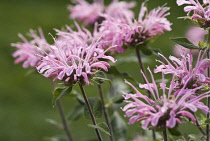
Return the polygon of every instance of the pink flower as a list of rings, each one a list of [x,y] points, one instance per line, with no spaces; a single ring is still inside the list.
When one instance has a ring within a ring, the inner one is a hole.
[[[70,27],[68,30],[71,32],[64,32],[58,31],[58,36],[59,34],[60,38],[57,42],[55,39],[55,45],[47,46],[51,53],[44,53],[46,54],[41,56],[42,60],[37,69],[39,73],[43,73],[45,77],[50,77],[55,76],[54,81],[58,79],[67,82],[65,83],[70,83],[83,82],[87,85],[89,85],[89,81],[88,78],[95,74],[99,69],[101,69],[107,71],[109,66],[110,68],[110,64],[105,60],[111,60],[109,61],[115,62],[114,58],[110,56],[106,56],[105,54],[107,50],[104,50],[98,47],[101,42],[99,41],[101,40],[91,39],[88,43],[87,37],[89,37],[89,35],[84,36],[86,35],[83,34],[88,31],[84,28],[85,32],[78,27],[78,32],[71,31]]]
[[[201,29],[202,28],[192,26],[192,27],[189,28],[186,33],[186,38],[190,41],[195,45],[199,45],[198,44],[200,40],[202,42],[204,38],[204,37],[207,33],[206,31]],[[187,54],[190,53],[191,50],[183,47],[180,45],[176,45],[176,47],[174,47],[174,51],[173,51],[176,56],[182,56],[180,55],[184,53],[183,52]],[[192,50],[192,54],[195,55],[193,54],[198,54],[199,51],[197,50]]]
[[[47,51],[47,47],[46,46],[50,45],[47,42],[41,29],[39,29],[39,33],[40,37],[38,36],[34,30],[30,30],[30,37],[32,37],[32,40],[30,41],[27,40],[23,35],[19,34],[19,36],[23,41],[23,43],[16,43],[10,44],[13,46],[17,48],[17,50],[13,53],[13,57],[18,58],[15,60],[15,64],[17,64],[21,62],[24,62],[23,65],[24,68],[26,68],[30,66],[34,68],[40,61],[40,57],[36,55],[38,54],[42,55],[42,52],[40,52],[39,48],[44,50]]]
[[[146,42],[150,39],[156,37],[156,36],[164,33],[164,31],[169,31],[171,30],[170,25],[171,27],[171,24],[165,17],[170,14],[168,12],[169,8],[165,7],[159,7],[150,11],[149,14],[146,14],[147,8],[145,7],[145,3],[143,3],[139,14],[139,18],[133,22],[132,18],[126,18],[127,22],[124,22],[124,20],[111,17],[107,15],[105,15],[105,19],[100,26],[99,31],[94,35],[96,36],[100,36],[105,43],[104,47],[111,45],[116,45],[115,52],[120,53],[122,53],[126,51],[124,46],[126,45],[131,46],[135,46],[139,44],[142,44]]]
[[[100,13],[102,13],[104,9],[103,0],[94,0],[94,3],[90,4],[84,0],[75,0],[76,5],[75,6],[71,6],[71,4],[68,8],[70,11],[70,18],[77,19],[84,22],[85,25],[92,24],[94,24],[97,20],[99,17]]]
[[[131,7],[132,9],[135,5],[135,3],[133,2],[127,2],[123,1],[113,0],[111,4],[107,6],[104,6],[104,1],[102,0],[94,0],[94,2],[90,4],[84,0],[75,0],[76,5],[74,6],[70,6],[68,7],[70,11],[70,18],[77,19],[81,21],[83,21],[84,25],[93,24],[97,22],[101,23],[104,19],[105,18],[100,15],[106,14],[112,17],[116,18],[120,18],[124,20],[125,22],[127,19],[128,18],[133,18],[134,14],[130,9]]]
[[[161,65],[159,66],[155,69],[155,73],[160,72],[161,72],[165,74],[172,74],[177,80],[180,84],[179,83],[179,87],[181,87],[187,83],[189,83],[187,86],[187,88],[193,88],[198,87],[201,85],[210,84],[210,78],[206,76],[206,70],[209,66],[210,68],[210,59],[204,59],[205,53],[204,51],[203,55],[201,50],[199,53],[199,55],[197,61],[194,67],[193,62],[193,57],[192,53],[186,55],[182,54],[180,59],[173,56],[171,56],[168,58],[172,61],[171,62],[162,55],[160,54],[158,55],[162,56],[166,63],[163,62],[159,60],[157,61],[161,63]]]
[[[199,23],[201,27],[205,28],[209,27],[210,15],[210,1],[208,0],[203,0],[203,1],[202,5],[198,0],[177,0],[178,7],[179,6],[186,4],[188,5],[184,7],[184,11],[189,13],[186,14],[189,16],[191,12],[192,14],[191,19],[199,20],[198,25]]]
[[[147,129],[152,127],[156,129],[173,128],[177,126],[178,124],[182,124],[182,119],[185,117],[191,119],[193,123],[196,120],[193,113],[200,109],[205,113],[209,113],[209,108],[199,101],[207,96],[208,92],[200,94],[199,96],[195,96],[195,92],[202,87],[191,89],[186,89],[186,84],[182,89],[176,90],[177,82],[172,79],[168,88],[167,88],[164,77],[164,73],[162,76],[162,81],[158,87],[150,70],[148,68],[152,80],[152,84],[148,81],[144,74],[143,75],[147,83],[145,84],[139,84],[139,87],[148,90],[151,94],[151,98],[145,95],[138,90],[130,83],[126,81],[126,83],[130,85],[134,90],[135,92],[134,94],[130,93],[124,93],[125,102],[127,103],[122,110],[126,113],[125,117],[130,117],[129,122],[130,124],[134,124],[136,122],[144,121],[142,128]],[[159,93],[159,88],[163,92]]]
[[[130,2],[115,0],[113,0],[111,4],[109,4],[105,10],[105,14],[109,15],[111,17],[115,18],[119,19],[118,18],[125,23],[129,22],[127,21],[129,20],[133,18],[134,18],[134,15],[133,11],[129,10],[134,7],[135,7],[136,3],[134,2]]]

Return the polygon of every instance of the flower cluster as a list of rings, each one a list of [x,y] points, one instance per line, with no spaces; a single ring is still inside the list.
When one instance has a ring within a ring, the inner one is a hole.
[[[139,91],[130,83],[126,82],[128,84],[135,90],[135,94],[129,93],[124,93],[124,98],[126,99],[126,103],[128,103],[122,110],[126,112],[126,117],[130,117],[129,123],[132,124],[136,122],[145,121],[141,128],[146,129],[151,128],[160,130],[167,128],[175,128],[178,124],[182,124],[182,119],[185,117],[189,118],[193,122],[197,121],[193,113],[200,109],[205,113],[209,113],[209,108],[199,101],[207,96],[208,92],[203,93],[196,97],[196,91],[201,88],[199,87],[192,89],[186,89],[186,83],[180,90],[176,90],[177,85],[179,85],[173,78],[171,82],[168,89],[164,79],[164,73],[162,76],[162,81],[158,87],[150,70],[148,68],[153,83],[149,83],[149,82],[144,74],[143,75],[147,83],[145,84],[139,84],[139,87],[147,90],[151,93],[151,98],[150,98]],[[159,90],[159,86],[162,91],[160,94]]]
[[[170,14],[168,12],[169,8],[167,7],[159,7],[155,9],[151,10],[147,15],[147,9],[144,2],[142,4],[139,15],[138,20],[133,20],[132,18],[128,18],[124,21],[123,18],[115,18],[107,16],[106,17],[105,15],[106,19],[100,26],[99,31],[95,36],[100,35],[103,40],[106,41],[104,45],[104,47],[111,45],[117,45],[117,46],[114,51],[118,52],[116,53],[121,53],[125,52],[125,48],[124,45],[131,46],[135,46],[139,44],[142,44],[146,42],[150,39],[156,37],[156,36],[164,33],[164,31],[170,31],[171,29],[171,24],[165,17]]]
[[[165,74],[171,74],[176,78],[179,83],[179,87],[181,87],[187,84],[186,87],[189,88],[195,88],[200,86],[201,85],[205,84],[209,85],[210,83],[210,78],[206,76],[206,72],[205,72],[208,67],[210,67],[210,59],[204,59],[204,57],[205,53],[202,54],[202,51],[200,51],[199,54],[197,61],[194,67],[193,66],[193,57],[192,53],[185,55],[184,56],[185,53],[182,54],[180,59],[173,56],[171,56],[168,58],[172,61],[171,62],[166,58],[162,55],[160,53],[160,57],[161,55],[167,63],[168,64],[163,63],[163,62],[159,60],[157,61],[161,63],[162,64],[155,69],[155,73],[160,72],[164,73]]]
[[[89,31],[86,29],[82,30],[78,26],[78,32],[72,31],[70,27],[66,27],[70,32],[61,31],[57,30],[57,34],[59,35],[59,39],[56,41],[54,45],[49,45],[48,48],[51,51],[48,53],[43,50],[44,55],[40,55],[41,59],[41,63],[37,67],[38,73],[43,73],[45,77],[57,76],[54,79],[55,82],[58,79],[63,81],[67,83],[83,82],[87,85],[89,85],[89,77],[93,75],[100,69],[107,71],[107,67],[110,67],[109,63],[105,61],[108,60],[115,62],[114,58],[110,56],[105,56],[106,50],[99,48],[99,44],[101,43],[100,39],[93,39],[95,38],[90,39]]]
[[[203,0],[203,1],[202,5],[198,0],[177,0],[178,7],[179,6],[186,4],[188,5],[184,7],[184,11],[188,13],[188,15],[189,17],[191,12],[192,14],[191,19],[196,20],[198,25],[204,28],[208,28],[210,25],[210,1],[208,0]]]
[[[24,68],[30,67],[34,68],[40,61],[40,57],[36,55],[38,54],[40,55],[43,53],[38,49],[42,49],[46,51],[47,51],[47,46],[49,46],[49,44],[47,42],[41,29],[39,29],[39,35],[41,36],[38,36],[34,30],[30,30],[30,32],[29,36],[33,38],[31,41],[28,41],[23,35],[19,34],[19,36],[23,41],[23,43],[16,43],[10,44],[13,46],[17,48],[17,50],[13,53],[13,57],[17,57],[16,61],[15,59],[15,64],[22,62],[24,62],[23,65]]]
[[[104,5],[104,1],[102,0],[93,0],[95,1],[91,4],[87,2],[84,0],[76,0],[75,3],[77,3],[73,6],[71,5],[68,7],[70,11],[70,18],[75,19],[79,19],[77,20],[83,21],[84,25],[93,24],[96,22],[98,22],[100,23],[104,18],[100,15],[105,14],[106,14],[112,17],[117,18],[133,18],[134,15],[130,8],[132,8],[135,6],[135,2],[127,2],[123,1],[113,0],[111,4],[106,7]]]

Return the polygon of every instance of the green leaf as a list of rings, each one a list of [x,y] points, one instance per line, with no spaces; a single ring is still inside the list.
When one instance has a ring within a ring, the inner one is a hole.
[[[171,128],[173,129],[169,128],[168,129],[168,130],[172,135],[177,136],[181,136],[182,135],[181,131],[178,130],[178,128]]]
[[[143,54],[148,56],[153,54],[153,52],[147,45],[141,44],[143,45],[140,45],[139,49],[141,50]]]
[[[90,97],[92,98],[88,98],[89,103],[92,110],[93,114],[95,118],[100,118],[102,115],[102,105],[101,100],[97,97]],[[87,107],[87,105],[85,105],[84,110],[84,115],[86,119],[91,119],[91,117]]]
[[[84,111],[84,105],[81,104],[77,104],[69,114],[68,113],[67,119],[71,121],[74,121],[79,119],[82,115]]]
[[[44,141],[68,141],[66,138],[62,137],[46,137],[45,136]]]
[[[158,56],[159,53],[162,54],[162,51],[159,49],[152,49],[154,55],[157,56],[162,62],[163,58],[159,55]]]
[[[53,97],[52,102],[54,107],[55,105],[57,100],[61,98],[62,97],[66,96],[66,95],[70,94],[71,90],[72,92],[72,87],[74,86],[70,85],[72,86],[66,86],[56,87],[53,93]]]
[[[93,77],[92,79],[95,83],[99,85],[105,82],[106,81],[108,81],[110,84],[111,86],[111,80],[107,78],[106,74],[104,72],[100,71],[98,71]]]
[[[137,84],[136,80],[133,78],[132,77],[130,74],[126,73],[120,73],[116,67],[114,66],[112,66],[108,69],[110,70],[106,73],[114,75],[116,77],[122,78],[127,80],[130,81],[131,81]]]
[[[182,37],[177,37],[179,38],[170,38],[171,40],[180,45],[186,48],[191,49],[197,49],[202,50],[203,48],[196,46],[192,43],[186,38]]]
[[[81,94],[76,91],[74,90],[70,93],[75,96],[78,102],[82,105],[84,105],[85,104],[84,99],[81,95],[79,95]]]
[[[107,74],[108,73],[109,74],[120,75],[121,74],[115,66],[111,66],[108,70]]]
[[[205,120],[205,124],[210,124],[210,118],[209,118]]]
[[[194,134],[190,134],[189,136],[188,134],[188,140],[191,141],[206,141],[206,136],[202,136]]]
[[[122,119],[118,112],[115,111],[113,114],[112,118],[111,119],[111,126],[112,124],[114,134],[117,141],[127,141],[127,125],[123,119],[123,117]]]
[[[103,123],[96,124],[98,125],[88,124],[88,126],[93,128],[98,129],[102,132],[110,136],[110,132],[108,127],[106,123],[102,122]]]
[[[47,122],[59,129],[62,129],[63,131],[63,127],[62,124],[61,124],[56,121],[52,119],[46,119]]]

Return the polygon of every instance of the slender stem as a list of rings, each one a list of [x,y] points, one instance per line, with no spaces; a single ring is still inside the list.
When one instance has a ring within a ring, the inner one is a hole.
[[[100,96],[100,97],[102,104],[104,115],[106,122],[106,123],[108,126],[110,130],[110,141],[115,141],[115,140],[114,136],[113,131],[109,117],[106,106],[105,105],[104,98],[101,85],[99,83],[98,88]]]
[[[64,130],[68,138],[68,141],[73,141],[73,139],[70,133],[70,132],[66,119],[64,114],[62,105],[60,100],[58,99],[56,104],[57,104],[58,109],[62,122]]]
[[[166,128],[163,132],[163,135],[164,141],[168,141],[167,136]]]
[[[81,83],[79,83],[80,89],[82,93],[84,99],[89,112],[89,114],[90,114],[93,125],[97,125],[96,121],[91,108],[88,100],[85,92],[83,87]],[[98,138],[98,141],[103,141],[100,134],[98,129],[95,128],[95,131]]]
[[[207,53],[207,58],[210,59],[210,58],[209,51],[210,53],[209,49],[209,45],[208,45],[210,42],[210,30],[209,28],[208,33],[207,48],[208,48]],[[209,141],[210,140],[209,135],[210,127],[208,124],[206,127],[206,131],[207,141]],[[208,93],[207,101],[207,105],[210,109],[210,97]],[[210,69],[208,66],[207,73],[208,77],[210,77]],[[206,119],[207,118],[208,119],[210,117],[210,113],[207,113]]]
[[[136,49],[136,53],[139,64],[140,68],[145,75],[145,70],[143,65],[141,57],[140,52],[137,46]],[[143,78],[145,83],[146,83],[146,81],[144,77],[143,76],[142,74],[142,76]]]
[[[200,131],[203,135],[206,135],[205,131],[203,130],[199,123],[195,114],[194,114],[196,121],[196,125]]]
[[[140,68],[145,75],[145,71],[142,61],[139,49],[138,48],[137,46],[136,49],[136,54],[139,64]],[[154,140],[156,139],[156,135],[154,130],[152,130],[153,141]],[[151,95],[149,91],[147,91],[149,99],[150,97],[151,99]],[[143,79],[145,84],[146,84],[146,81],[144,77],[143,78],[143,73],[142,76]]]

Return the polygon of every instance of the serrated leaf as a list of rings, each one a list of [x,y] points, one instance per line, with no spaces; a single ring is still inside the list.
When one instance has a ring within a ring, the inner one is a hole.
[[[113,114],[112,118],[111,119],[111,126],[112,124],[114,134],[117,141],[127,141],[127,125],[123,119],[123,117],[122,119],[118,112],[115,111]]]
[[[168,130],[172,135],[177,136],[181,136],[182,135],[181,131],[178,130],[178,128],[168,128]]]
[[[77,104],[69,114],[67,117],[68,120],[73,121],[77,120],[81,117],[84,112],[84,105],[78,104]]]
[[[71,90],[72,92],[72,87],[74,86],[71,85],[71,86],[64,87],[66,86],[59,87],[56,87],[53,93],[53,98],[52,101],[54,107],[56,102],[56,101],[62,97],[66,96],[66,95],[70,94]]]
[[[102,132],[110,136],[110,132],[108,127],[106,123],[103,122],[101,123],[96,124],[98,125],[88,124],[88,126],[93,128],[98,129]]]
[[[89,103],[92,110],[93,114],[95,118],[101,118],[102,114],[102,105],[101,100],[97,97],[90,97],[92,98],[88,98]],[[84,115],[86,119],[91,119],[91,117],[87,107],[87,105],[85,105],[84,108]]]
[[[94,75],[92,79],[95,83],[99,85],[107,81],[110,83],[111,86],[111,80],[107,78],[106,74],[104,72],[100,71],[98,72]]]
[[[198,49],[200,50],[205,49],[197,46],[196,46],[192,43],[186,38],[182,37],[177,37],[179,38],[170,38],[171,40],[180,45],[186,48],[191,49]]]

